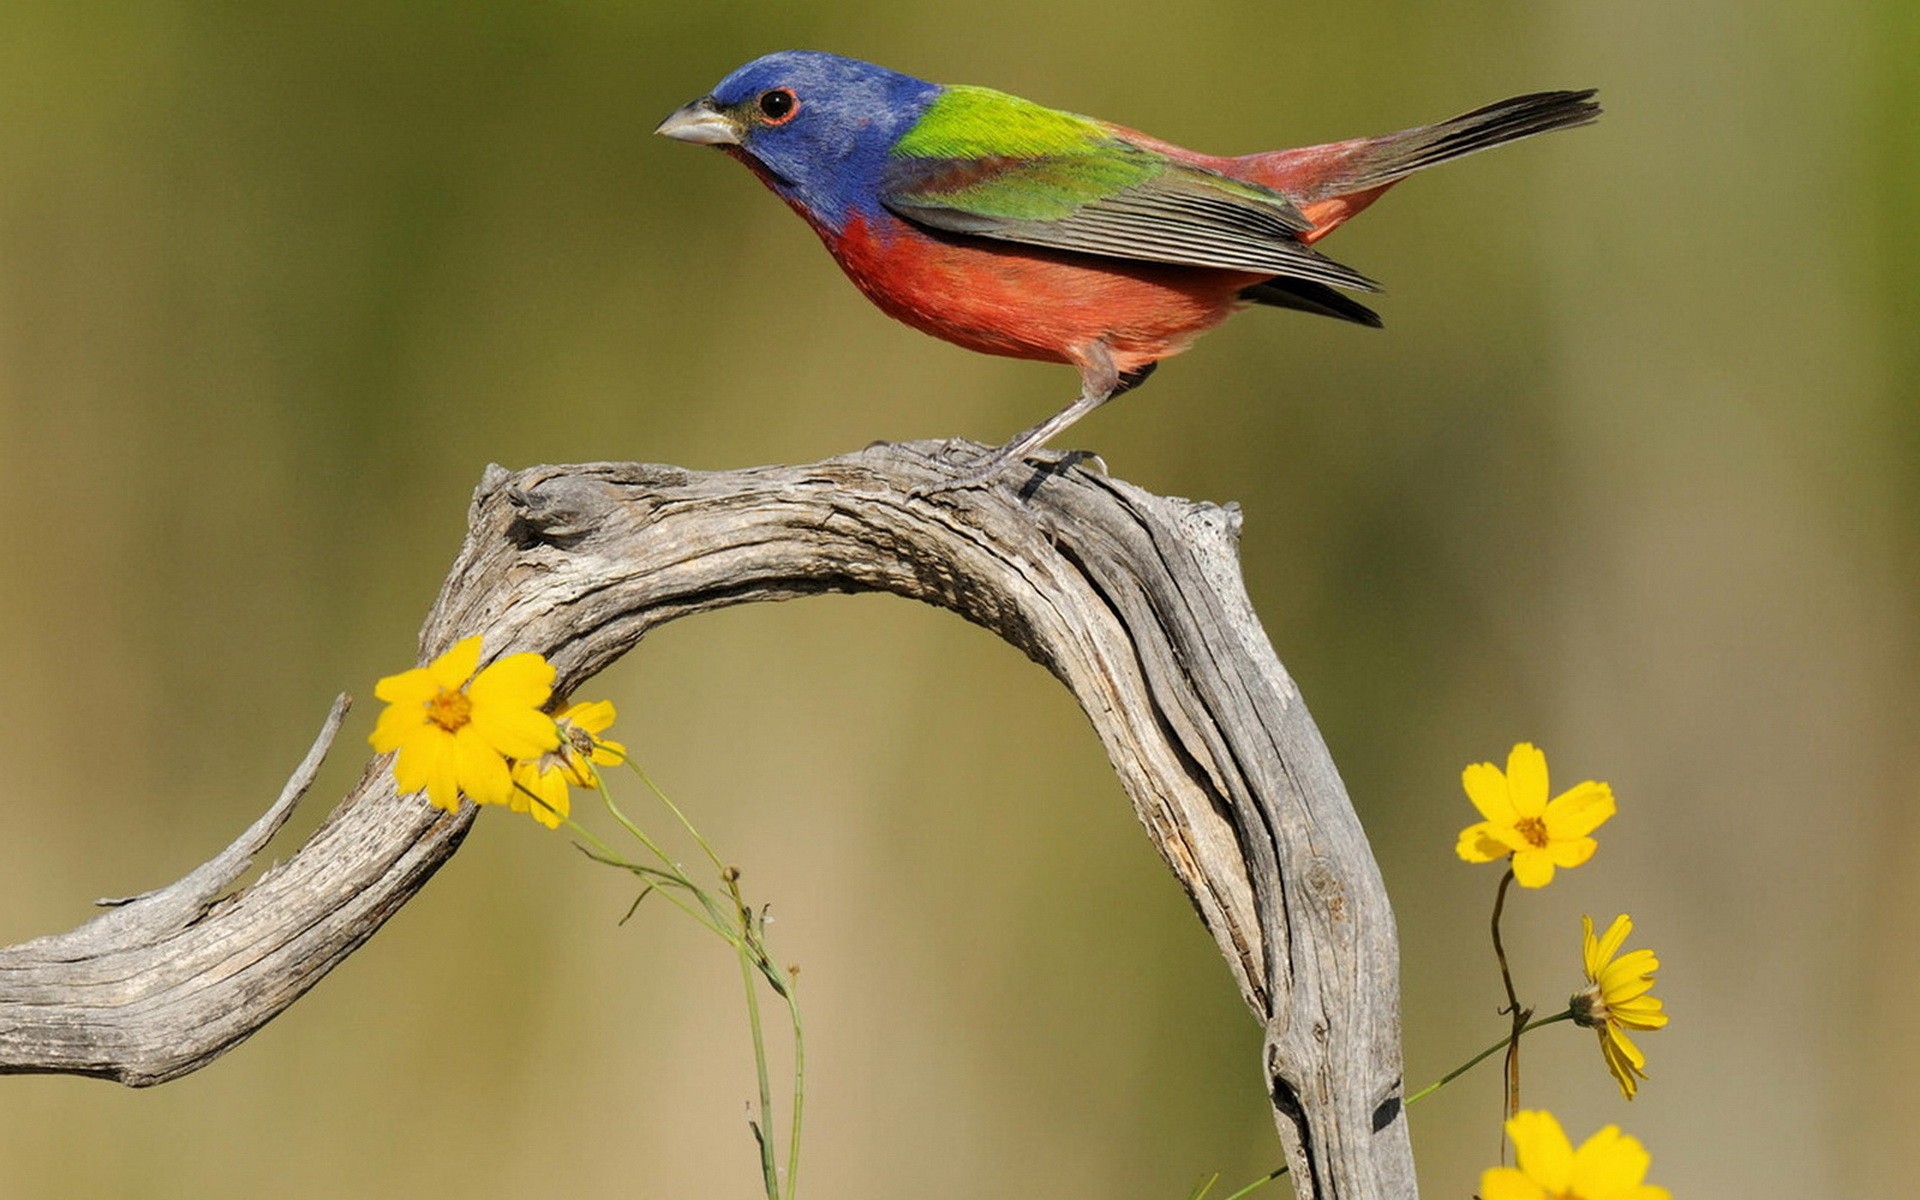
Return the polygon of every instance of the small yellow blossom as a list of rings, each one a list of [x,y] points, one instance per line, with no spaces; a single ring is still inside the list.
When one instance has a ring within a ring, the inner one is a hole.
[[[513,791],[508,801],[511,811],[529,813],[547,828],[557,828],[570,815],[569,777],[558,761],[559,755],[549,752],[532,761],[512,763],[511,773]]]
[[[618,765],[627,761],[624,744],[599,737],[616,720],[616,708],[609,700],[574,704],[559,714],[557,720],[562,740],[559,752],[569,781],[581,788],[599,787],[598,775],[593,765]]]
[[[1647,1031],[1661,1029],[1669,1022],[1661,1001],[1649,994],[1659,962],[1651,950],[1636,950],[1615,958],[1633,926],[1628,915],[1621,914],[1598,939],[1590,917],[1583,917],[1583,965],[1590,986],[1571,998],[1570,1006],[1577,1024],[1596,1029],[1605,1062],[1628,1101],[1634,1098],[1639,1080],[1646,1078],[1644,1055],[1626,1035],[1625,1030]]]
[[[1546,755],[1531,744],[1521,742],[1512,749],[1505,774],[1491,762],[1467,766],[1462,779],[1469,798],[1485,820],[1463,829],[1455,850],[1467,862],[1489,862],[1511,856],[1515,880],[1524,887],[1541,888],[1550,882],[1557,867],[1573,868],[1588,860],[1598,845],[1589,834],[1614,814],[1615,804],[1608,784],[1585,781],[1550,801]]]
[[[531,653],[512,654],[475,673],[481,651],[481,637],[466,637],[428,665],[379,680],[374,695],[387,703],[369,740],[376,752],[399,751],[392,766],[396,783],[403,794],[425,789],[433,805],[455,812],[462,793],[481,805],[507,803],[514,793],[507,760],[532,759],[558,746],[560,738],[553,719],[540,710],[549,697],[556,670],[539,655]]]
[[[625,748],[619,743],[597,737],[613,723],[616,713],[611,701],[572,704],[555,719],[560,739],[557,747],[533,760],[512,764],[513,793],[508,802],[514,812],[527,812],[549,828],[557,828],[570,813],[569,785],[591,789],[601,786],[595,765],[614,765],[625,761]]]
[[[1612,1125],[1602,1128],[1575,1150],[1559,1123],[1548,1111],[1522,1111],[1506,1122],[1506,1130],[1514,1146],[1517,1168],[1497,1167],[1483,1172],[1479,1192],[1483,1200],[1670,1200],[1669,1190],[1642,1183],[1651,1159],[1639,1141]]]

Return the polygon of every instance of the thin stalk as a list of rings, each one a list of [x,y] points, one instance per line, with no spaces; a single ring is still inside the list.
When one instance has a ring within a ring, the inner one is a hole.
[[[673,815],[714,866],[727,887],[733,908],[730,920],[712,896],[690,880],[669,853],[624,813],[601,780],[598,790],[611,815],[621,827],[644,846],[665,868],[640,867],[615,853],[589,831],[567,822],[601,850],[601,855],[581,846],[589,857],[624,868],[649,881],[689,893],[705,913],[704,918],[671,890],[668,897],[682,910],[732,944],[740,964],[754,1050],[759,1099],[758,1119],[753,1123],[768,1200],[784,1199],[769,1122],[773,1111],[763,1018],[754,977],[756,971],[786,1003],[794,1037],[794,1088],[784,1200],[795,1196],[804,1105],[804,1052],[803,1029],[793,980],[774,965],[765,947],[763,926],[745,902],[738,887],[739,871],[727,865],[678,806],[635,761],[623,757],[626,764]]]
[[[1257,1189],[1284,1176],[1289,1173],[1289,1167],[1281,1166],[1269,1174],[1258,1179],[1221,1199],[1224,1200],[1240,1200]]]
[[[594,849],[581,848],[582,852],[597,861],[632,872],[655,883],[659,888],[669,901],[695,921],[731,943],[736,941],[735,936],[715,919],[709,919],[716,916],[710,904],[702,903],[708,915],[704,915],[685,903],[672,889],[686,890],[705,901],[698,887],[684,876],[673,871],[661,871],[633,863],[621,856],[590,830],[569,818],[565,820],[566,827],[592,845]]]
[[[629,759],[627,764],[680,823],[701,848],[715,867],[724,871],[725,867],[717,853],[671,798],[657,784],[645,770]]]
[[[789,1200],[796,1194],[804,1101],[804,1080],[805,1066],[804,1043],[800,1010],[793,989],[793,982],[790,978],[785,997],[790,1016],[794,1051],[794,1087],[790,1133],[787,1182]]]
[[[779,1200],[781,1193],[770,1124],[772,1112],[770,1074],[768,1069],[762,1021],[756,986],[756,949],[752,944],[753,913],[742,902],[737,886],[738,872],[727,872],[723,876],[732,895],[743,936],[737,944],[737,952],[742,972],[754,1052],[759,1093],[759,1123],[763,1133],[757,1140],[760,1148],[765,1188],[769,1200]]]
[[[1217,1172],[1196,1182],[1194,1189],[1188,1195],[1187,1200],[1206,1200],[1207,1196],[1220,1177]]]
[[[1491,935],[1509,1005],[1500,1011],[1511,1016],[1511,1028],[1507,1043],[1505,1087],[1505,1110],[1508,1120],[1517,1114],[1520,1101],[1520,1069],[1519,1054],[1520,1038],[1532,1014],[1531,1010],[1522,1007],[1518,999],[1501,935],[1501,921],[1508,892],[1516,878],[1510,865],[1499,883],[1491,920]],[[1505,1163],[1505,1142],[1503,1137],[1501,1162]]]
[[[1509,1046],[1511,1034],[1498,1040],[1460,1066],[1449,1072],[1433,1083],[1407,1098],[1406,1104],[1410,1105],[1438,1091],[1495,1053]],[[1548,1025],[1572,1019],[1573,1014],[1570,1008],[1563,1012],[1528,1023],[1520,1032],[1524,1034]]]

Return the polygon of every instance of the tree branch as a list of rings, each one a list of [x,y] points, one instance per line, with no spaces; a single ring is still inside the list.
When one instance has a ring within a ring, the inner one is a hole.
[[[1380,875],[1324,743],[1246,599],[1237,562],[1238,509],[1162,498],[1088,471],[1048,468],[1023,484],[926,493],[945,477],[937,443],[872,448],[811,465],[706,473],[624,463],[486,471],[472,503],[467,539],[422,629],[423,659],[476,632],[491,656],[532,649],[554,661],[563,697],[668,620],[738,604],[825,592],[885,591],[942,606],[997,633],[1057,675],[1087,712],[1142,824],[1189,895],[1265,1034],[1264,1074],[1300,1196],[1397,1199],[1416,1195],[1402,1099],[1395,930]],[[369,937],[455,852],[472,819],[396,795],[384,759],[375,761],[307,844],[248,888],[222,897],[308,787],[345,711],[343,698],[278,802],[225,852],[174,885],[124,901],[79,929],[0,950],[0,1072],[65,1072],[148,1086],[198,1069],[272,1019]]]

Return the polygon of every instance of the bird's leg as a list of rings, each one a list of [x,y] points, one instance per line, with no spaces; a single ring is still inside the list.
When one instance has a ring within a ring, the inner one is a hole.
[[[1123,375],[1115,366],[1104,343],[1094,342],[1088,346],[1079,365],[1083,385],[1079,397],[1067,407],[974,462],[964,476],[924,489],[923,494],[978,485],[996,476],[1012,464],[1039,449],[1078,420],[1114,397],[1138,385],[1154,370],[1158,363],[1151,363]]]

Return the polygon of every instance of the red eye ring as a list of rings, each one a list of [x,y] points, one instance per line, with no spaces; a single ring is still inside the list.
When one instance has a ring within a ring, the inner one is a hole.
[[[763,123],[770,126],[782,125],[792,120],[799,110],[799,100],[791,89],[783,87],[762,92],[755,103]]]

